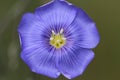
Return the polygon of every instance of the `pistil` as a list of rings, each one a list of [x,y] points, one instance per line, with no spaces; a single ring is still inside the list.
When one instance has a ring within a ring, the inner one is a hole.
[[[52,34],[50,38],[50,44],[54,47],[58,49],[64,46],[66,42],[66,38],[64,37],[63,32],[65,30],[61,29],[59,33],[56,34],[52,29]]]

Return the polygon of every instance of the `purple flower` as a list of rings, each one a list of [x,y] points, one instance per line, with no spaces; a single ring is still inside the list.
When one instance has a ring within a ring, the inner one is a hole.
[[[97,30],[95,24],[85,12],[80,8],[78,8],[64,0],[54,0],[47,4],[37,8],[34,13],[26,13],[23,17],[20,23],[18,30],[22,49],[21,56],[24,62],[29,66],[32,71],[36,73],[45,75],[53,78],[57,78],[60,74],[64,75],[65,77],[69,79],[74,78],[82,74],[87,66],[91,61],[94,57],[94,53],[91,49],[96,47],[99,42],[99,35]]]

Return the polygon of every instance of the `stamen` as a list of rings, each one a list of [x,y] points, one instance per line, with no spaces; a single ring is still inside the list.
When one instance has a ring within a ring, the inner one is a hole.
[[[63,37],[62,39],[65,40],[67,39]]]
[[[60,31],[60,34],[62,34],[64,30],[63,31],[63,27]]]
[[[50,40],[53,40],[55,38],[51,37]]]
[[[52,34],[55,35],[56,34],[52,29]]]

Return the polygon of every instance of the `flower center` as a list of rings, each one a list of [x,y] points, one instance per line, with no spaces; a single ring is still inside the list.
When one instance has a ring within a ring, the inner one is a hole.
[[[50,44],[56,48],[58,49],[64,46],[66,42],[66,38],[64,37],[63,32],[65,30],[61,29],[59,33],[56,34],[52,29],[52,34],[50,38]]]

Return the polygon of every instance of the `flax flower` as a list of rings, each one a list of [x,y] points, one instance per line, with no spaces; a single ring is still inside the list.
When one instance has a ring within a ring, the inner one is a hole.
[[[94,22],[93,21],[81,8],[76,7],[70,3],[64,0],[54,0],[44,5],[37,8],[34,13],[27,13],[23,16],[19,26],[18,29],[22,51],[21,53],[21,57],[23,60],[29,67],[33,72],[40,74],[45,75],[52,78],[56,78],[61,74],[65,76],[66,78],[70,79],[80,75],[84,72],[85,69],[94,57],[94,53],[91,49],[95,48],[99,42],[99,35]]]

